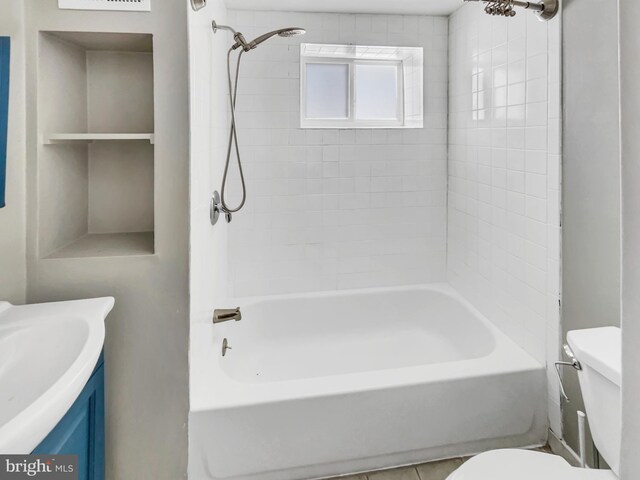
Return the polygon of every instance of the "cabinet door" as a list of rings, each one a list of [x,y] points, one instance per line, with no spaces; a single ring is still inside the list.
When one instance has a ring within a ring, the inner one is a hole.
[[[10,37],[0,37],[0,208],[5,206],[6,163],[7,145],[8,119],[9,87],[10,53]]]
[[[80,395],[61,421],[34,451],[33,454],[69,454],[78,455],[79,480],[104,480],[104,368],[101,358],[95,371]]]

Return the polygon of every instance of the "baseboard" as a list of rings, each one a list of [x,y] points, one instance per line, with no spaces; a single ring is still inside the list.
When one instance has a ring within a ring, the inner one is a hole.
[[[550,448],[553,453],[560,456],[573,466],[580,467],[580,458],[578,454],[563,440],[557,437],[555,433],[551,430],[549,430],[549,438],[548,442]]]

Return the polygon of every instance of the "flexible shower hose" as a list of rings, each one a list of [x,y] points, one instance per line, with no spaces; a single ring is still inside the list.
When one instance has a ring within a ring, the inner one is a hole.
[[[234,213],[240,211],[243,207],[246,201],[247,194],[240,153],[237,135],[236,120],[236,104],[241,60],[244,50],[240,50],[238,57],[234,83],[232,80],[231,67],[231,54],[234,49],[233,47],[228,51],[227,60],[228,82],[231,116],[231,127],[225,165],[221,190],[221,202],[223,209],[226,213]],[[228,206],[225,199],[226,186],[232,152],[234,148],[234,144],[237,158],[238,166],[242,189],[242,199],[239,205],[234,208]]]

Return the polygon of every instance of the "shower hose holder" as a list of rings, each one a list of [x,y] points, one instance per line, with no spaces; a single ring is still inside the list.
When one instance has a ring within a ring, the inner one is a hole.
[[[232,219],[232,214],[226,211],[222,203],[220,195],[217,190],[213,192],[210,202],[210,220],[212,225],[216,225],[220,217],[221,213],[224,213],[227,223],[230,223]]]

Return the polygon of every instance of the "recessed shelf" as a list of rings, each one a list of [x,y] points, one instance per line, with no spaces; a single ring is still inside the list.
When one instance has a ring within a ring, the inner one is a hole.
[[[146,255],[154,255],[154,232],[137,232],[135,233],[93,234],[86,234],[70,244],[63,247],[46,257],[47,259],[64,258],[108,257]]]
[[[69,32],[42,31],[39,36],[38,61],[38,127],[40,148],[38,148],[39,198],[44,200],[39,205],[39,257],[48,259],[121,257],[154,255],[155,191],[154,157],[155,151],[153,36],[148,34],[129,33]]]
[[[150,133],[52,133],[43,135],[42,143],[46,145],[66,143],[91,143],[95,141],[147,141],[151,144],[154,144],[155,138],[154,134]]]

